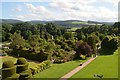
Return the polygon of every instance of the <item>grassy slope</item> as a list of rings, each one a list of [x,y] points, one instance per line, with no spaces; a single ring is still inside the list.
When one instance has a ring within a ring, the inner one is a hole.
[[[96,74],[103,74],[104,76],[104,78],[118,78],[118,50],[113,54],[115,55],[101,56],[100,56],[92,62],[87,66],[77,73],[70,78],[93,78],[93,75]]]
[[[36,74],[36,75],[33,76],[36,78],[59,78],[63,76],[78,66],[79,66],[79,65],[81,61],[70,61],[71,62],[68,62],[60,64],[52,64],[52,68],[51,66],[50,68],[45,70],[41,72]],[[83,60],[82,62],[85,62],[87,60]]]

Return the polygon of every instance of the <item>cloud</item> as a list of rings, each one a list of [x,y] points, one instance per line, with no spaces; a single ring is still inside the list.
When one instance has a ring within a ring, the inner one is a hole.
[[[17,16],[14,17],[21,20],[23,20],[25,17],[21,15],[17,15]]]
[[[87,20],[91,20],[108,21],[116,21],[117,19],[118,14],[117,11],[114,10],[114,12],[112,9],[105,6],[100,6],[94,5],[92,4],[99,3],[98,0],[75,0],[77,1],[73,0],[52,0],[51,2],[47,3],[46,2],[47,6],[46,5],[42,6],[44,5],[36,5],[38,6],[31,4],[33,3],[25,3],[24,5],[26,6],[27,10],[25,10],[29,13],[25,14],[16,16],[16,18],[20,19],[29,20],[66,20],[70,19]],[[115,3],[114,0],[100,0],[101,2],[111,4],[117,4],[117,0],[115,0]],[[113,6],[111,7],[115,8],[117,7]]]
[[[27,8],[33,13],[49,13],[49,11],[43,6],[36,6],[36,7],[32,4],[30,4],[26,3]]]
[[[22,11],[21,7],[17,7],[14,9],[11,10],[14,11],[18,12]]]
[[[60,1],[52,0],[54,1],[50,3],[49,6],[57,10],[61,10],[61,13],[58,15],[62,16],[58,18],[63,19],[76,19],[89,20],[93,20],[108,21],[116,21],[117,19],[117,11],[114,11],[110,9],[112,8],[107,8],[104,6],[99,6],[101,7],[95,6],[92,5],[95,3],[99,1],[95,0],[81,0],[73,1],[71,0],[70,2],[68,1],[63,0],[65,1]],[[111,1],[107,0],[103,0],[101,1],[104,2],[106,1],[106,3],[117,4],[117,0],[114,2],[114,0],[109,0]],[[114,5],[113,7],[115,7]],[[113,2],[115,3],[112,3]]]

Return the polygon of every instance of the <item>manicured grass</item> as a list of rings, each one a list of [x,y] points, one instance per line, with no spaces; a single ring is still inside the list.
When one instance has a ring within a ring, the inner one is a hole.
[[[0,68],[2,68],[2,63],[5,61],[11,60],[12,61],[15,63],[17,62],[17,58],[10,56],[6,56],[2,58],[0,58]],[[32,67],[38,63],[33,62],[29,62],[29,67]]]
[[[77,73],[70,78],[94,78],[93,75],[96,74],[102,74],[103,76],[103,78],[118,78],[118,50],[112,55],[106,55],[97,57],[96,59],[87,66]]]
[[[80,62],[84,62],[87,60],[78,60],[76,61],[72,61],[60,64],[51,64],[53,65],[49,68],[43,71],[38,73],[35,75],[34,74],[34,78],[59,78],[63,76],[75,68],[79,66]]]

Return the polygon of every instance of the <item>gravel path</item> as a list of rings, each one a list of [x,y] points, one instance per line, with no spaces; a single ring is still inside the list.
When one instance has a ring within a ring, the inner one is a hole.
[[[79,71],[86,66],[96,58],[97,57],[93,58],[92,58],[87,61],[86,62],[81,65],[83,66],[79,66],[68,73],[59,79],[60,80],[66,80],[72,76]]]

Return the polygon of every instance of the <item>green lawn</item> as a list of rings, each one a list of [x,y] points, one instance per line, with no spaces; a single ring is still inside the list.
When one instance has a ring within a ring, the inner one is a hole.
[[[80,62],[85,62],[86,60],[81,61],[83,60],[81,60],[77,61],[79,60],[75,61],[72,61],[60,64],[51,64],[53,65],[49,68],[43,71],[38,73],[35,75],[33,76],[36,78],[59,78],[63,76],[75,68],[79,66]]]
[[[94,78],[93,75],[96,74],[100,74],[104,75],[104,78],[118,78],[118,50],[112,55],[106,55],[97,57],[96,59],[87,66],[77,73],[70,78]]]
[[[17,58],[10,56],[5,56],[4,58],[0,58],[0,68],[2,68],[2,63],[5,61],[10,60],[14,62],[15,64],[17,62]],[[38,63],[33,62],[29,62],[29,67],[32,67],[36,65]]]

